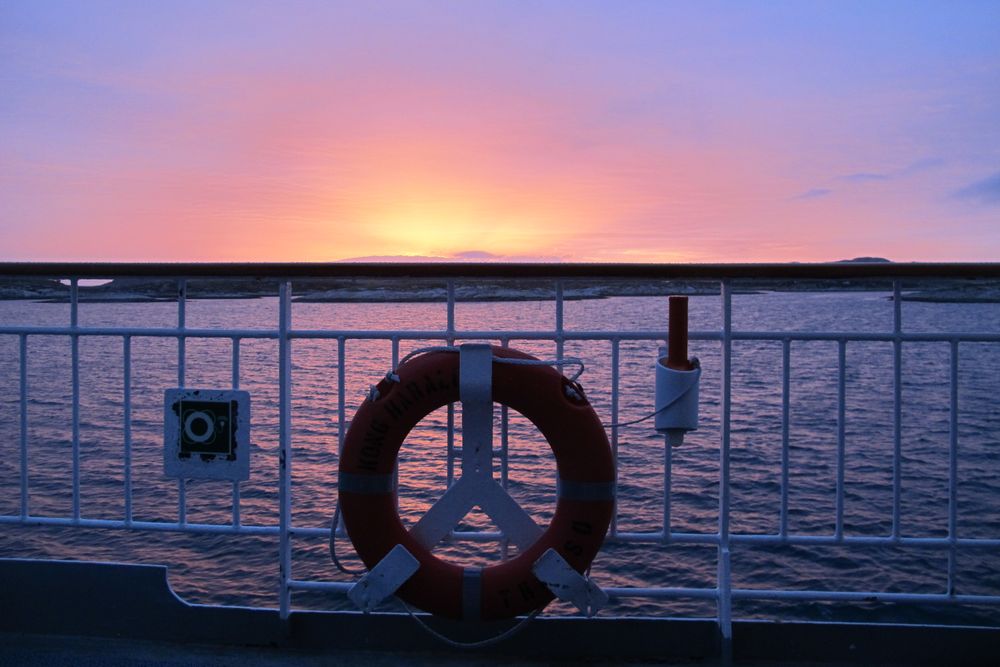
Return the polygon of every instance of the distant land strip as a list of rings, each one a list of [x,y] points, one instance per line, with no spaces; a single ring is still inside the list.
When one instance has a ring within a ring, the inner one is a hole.
[[[439,279],[363,278],[318,278],[292,281],[293,301],[342,303],[441,302],[447,300],[447,282]],[[567,300],[600,299],[619,296],[660,296],[671,294],[710,296],[720,294],[718,281],[676,280],[651,281],[563,279],[563,298]],[[496,302],[551,300],[556,296],[553,281],[542,279],[468,279],[455,286],[455,298],[464,302]],[[78,286],[79,302],[112,303],[175,301],[178,297],[178,284],[174,279],[118,278],[102,284]],[[1000,281],[993,279],[976,280],[943,280],[920,284],[918,289],[904,289],[902,295],[904,301],[968,303],[1000,303]],[[750,279],[732,281],[734,293],[749,294],[772,291],[892,291],[891,281],[883,279],[857,280],[785,280]],[[186,280],[186,299],[248,299],[277,296],[277,283],[272,279],[244,278],[204,278]],[[66,282],[37,278],[0,278],[0,299],[68,302],[70,290]]]

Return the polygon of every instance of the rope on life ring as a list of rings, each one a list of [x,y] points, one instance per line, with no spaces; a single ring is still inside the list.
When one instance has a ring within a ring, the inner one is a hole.
[[[433,544],[425,544],[404,527],[397,510],[393,472],[401,444],[414,426],[434,410],[460,400],[459,354],[438,350],[407,359],[372,391],[360,407],[346,435],[339,465],[339,505],[347,532],[361,560],[371,569],[399,544],[416,558],[420,567],[396,592],[401,599],[425,611],[448,618],[486,620],[509,618],[544,608],[554,595],[532,572],[532,566],[547,549],[553,549],[580,574],[585,573],[601,547],[613,514],[615,471],[611,450],[604,428],[579,385],[528,354],[497,346],[492,347],[492,400],[523,414],[539,429],[555,454],[558,477],[556,510],[548,527],[530,544],[520,545],[515,558],[484,568],[464,568],[432,555]]]

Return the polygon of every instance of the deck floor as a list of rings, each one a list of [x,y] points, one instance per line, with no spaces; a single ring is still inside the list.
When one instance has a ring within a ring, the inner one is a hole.
[[[281,648],[237,647],[219,645],[185,644],[159,641],[10,633],[0,633],[0,666],[81,667],[175,667],[199,665],[226,667],[283,667],[288,666],[315,667],[441,667],[462,666],[477,667],[501,665],[505,667],[538,667],[544,665],[584,665],[622,667],[656,665],[662,667],[723,667],[719,661],[665,662],[654,660],[595,660],[511,659],[505,656],[479,655],[469,652],[419,652],[403,655],[399,653],[370,651],[310,651]],[[733,664],[749,667],[849,667],[858,663],[742,661]],[[900,667],[901,663],[866,663],[870,667]]]

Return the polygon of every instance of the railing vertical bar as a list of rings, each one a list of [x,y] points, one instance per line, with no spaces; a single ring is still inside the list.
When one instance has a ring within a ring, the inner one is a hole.
[[[279,614],[283,621],[289,617],[291,590],[289,584],[292,577],[291,566],[291,460],[292,456],[291,439],[291,339],[289,334],[291,326],[291,284],[287,281],[281,281],[279,293],[279,578]]]
[[[838,373],[837,426],[837,450],[835,524],[835,537],[841,540],[843,536],[843,519],[844,513],[846,441],[846,340],[842,339],[838,341]]]
[[[20,514],[22,519],[26,518],[29,513],[28,472],[28,420],[27,416],[28,394],[27,367],[27,335],[22,333],[19,337],[19,419],[20,451]]]
[[[131,336],[125,335],[123,339],[123,430],[124,450],[123,473],[124,499],[125,506],[124,511],[126,525],[130,525],[133,519],[132,503],[133,499],[132,468],[132,374],[131,370],[132,362]]]
[[[241,345],[241,338],[235,335],[231,340],[232,345],[231,366],[231,385],[234,390],[239,389],[240,383],[240,367]]]
[[[231,339],[232,345],[231,368],[231,383],[234,390],[239,389],[240,383],[240,363],[241,341],[239,337],[235,336]],[[232,525],[237,528],[241,523],[241,499],[240,484],[238,480],[232,481]]]
[[[616,537],[618,533],[618,506],[617,481],[618,473],[619,421],[620,355],[620,340],[612,337],[611,344],[611,440],[613,460],[615,465],[616,485],[616,492],[613,499],[613,510],[610,531],[612,537]]]
[[[562,281],[556,281],[555,286],[555,318],[556,340],[556,358],[562,361],[564,354],[564,287]]]
[[[718,620],[723,656],[731,655],[732,641],[732,624],[731,619],[732,599],[730,563],[730,452],[731,430],[731,386],[732,342],[732,293],[730,280],[723,280],[721,284],[721,295],[723,303],[722,362],[722,413],[720,459],[719,502],[718,586],[719,591],[718,606]]]
[[[78,326],[78,279],[72,278],[70,286],[70,294],[71,328],[74,332],[71,337],[72,427],[72,492],[73,520],[79,520],[81,516],[80,505],[80,415],[79,336],[77,332]]]
[[[79,323],[78,321],[79,299],[79,278],[72,278],[70,281],[70,290],[69,294],[70,300],[70,318],[71,328],[77,328]]]
[[[398,514],[400,500],[398,491],[399,487],[399,459],[397,457],[393,467],[393,485],[396,510]],[[400,341],[398,336],[391,337],[391,369],[395,370],[399,363],[399,355]]]
[[[234,480],[232,483],[232,525],[238,528],[241,524],[241,517],[240,513],[241,507],[241,501],[239,481]]]
[[[959,408],[958,393],[959,371],[959,344],[958,340],[951,340],[950,369],[949,443],[949,478],[948,535],[951,545],[948,552],[948,564],[947,587],[948,595],[955,596],[957,559],[957,503],[958,481],[958,412]]]
[[[785,537],[788,533],[788,516],[790,437],[790,349],[791,341],[787,338],[782,341],[782,408],[781,427],[782,431],[781,450],[781,482],[780,517],[780,536]]]
[[[447,320],[446,324],[448,336],[448,344],[452,344],[454,339],[456,315],[456,306],[455,283],[452,279],[447,282]]]
[[[669,441],[669,436],[664,436],[664,476],[663,480],[664,492],[662,517],[663,529],[663,541],[665,544],[671,542],[672,524],[672,502],[671,498],[672,488],[672,452],[673,448]]]
[[[892,284],[893,292],[893,329],[894,333],[901,333],[902,329],[902,310],[901,287],[901,282],[898,280],[894,280]]]
[[[186,480],[183,478],[178,478],[178,492],[179,496],[178,503],[178,522],[181,526],[185,525],[187,520],[186,515]]]
[[[564,336],[564,292],[563,283],[560,279],[555,282],[555,315],[556,345],[556,360],[562,360],[564,356],[564,349],[565,345]],[[563,369],[559,367],[560,373]]]
[[[455,454],[454,429],[455,425],[455,412],[453,403],[449,403],[447,407],[447,484],[449,488],[455,481],[455,468],[454,464]],[[455,284],[453,280],[448,280],[447,285],[447,331],[446,344],[450,346],[455,343],[455,307],[456,303],[455,292]]]
[[[337,377],[338,415],[338,455],[342,450],[345,437],[346,417],[346,402],[345,398],[346,390],[346,363],[345,359],[346,349],[346,340],[343,335],[337,338],[338,349]]]
[[[346,403],[345,399],[346,389],[346,340],[345,336],[338,336],[337,341],[337,393],[338,401],[337,418],[338,426],[337,430],[338,436],[338,461],[344,446],[346,422]],[[343,533],[343,516],[338,512],[337,516],[338,520],[333,529],[338,537]]]
[[[663,462],[664,466],[663,473],[663,497],[662,518],[663,532],[662,539],[665,544],[670,542],[671,538],[672,510],[672,501],[671,497],[672,483],[672,448],[669,436],[665,436],[663,440],[664,447]],[[667,346],[659,347],[659,358],[667,357]],[[665,341],[668,345],[670,341]]]
[[[509,489],[509,409],[507,405],[501,405],[500,413],[501,415],[501,443],[500,472],[501,486],[505,489]],[[508,560],[510,551],[510,541],[508,537],[504,536],[501,541],[500,549],[501,560]],[[503,336],[500,340],[501,347],[505,348],[509,348],[509,338]]]
[[[186,290],[187,284],[186,279],[178,279],[177,283],[178,291],[178,320],[177,324],[178,358],[177,370],[178,376],[178,387],[185,387],[186,365],[186,338],[183,333],[186,328]],[[181,476],[178,480],[178,520],[181,525],[186,524],[186,480]]]
[[[177,337],[178,343],[178,365],[177,374],[179,387],[185,387],[186,361],[186,337],[183,335],[186,328],[186,279],[179,279],[177,283],[178,291],[178,304],[177,327],[178,333]]]
[[[501,484],[504,489],[508,488],[509,484],[509,408],[505,405],[501,405],[501,442],[500,446],[501,458],[500,462],[501,466],[500,471]],[[509,348],[509,338],[504,337],[500,339],[500,344],[502,348]]]
[[[894,280],[893,285],[893,379],[893,480],[892,521],[891,534],[893,538],[898,539],[901,534],[901,497],[902,475],[901,465],[902,457],[902,312],[901,285],[899,280]]]

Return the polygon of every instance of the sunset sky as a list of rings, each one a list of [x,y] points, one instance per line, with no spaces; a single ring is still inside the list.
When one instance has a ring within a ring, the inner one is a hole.
[[[904,261],[1000,261],[1000,2],[844,1],[823,2],[248,2],[3,0],[0,4],[0,260],[177,261],[326,261],[373,257],[624,262],[826,261],[865,255]]]

